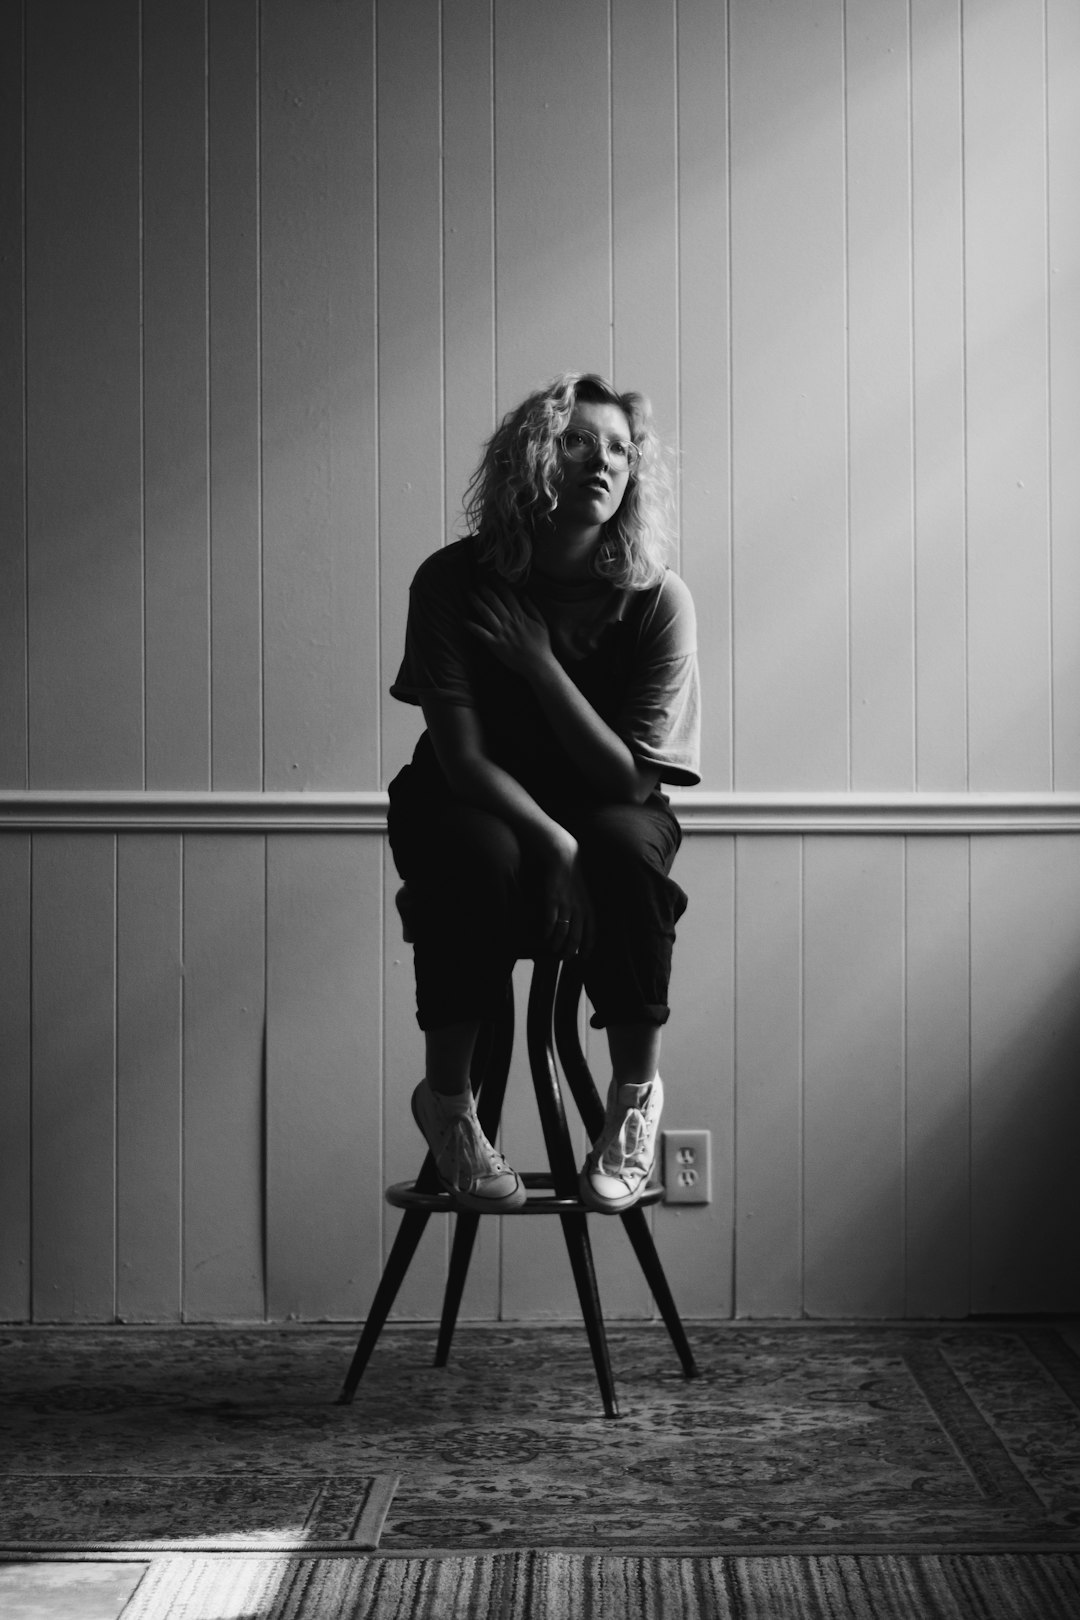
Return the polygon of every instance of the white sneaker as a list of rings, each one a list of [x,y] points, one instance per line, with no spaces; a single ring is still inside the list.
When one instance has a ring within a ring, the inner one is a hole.
[[[489,1142],[480,1127],[471,1090],[456,1098],[433,1092],[425,1078],[416,1088],[412,1097],[412,1113],[432,1152],[440,1182],[458,1205],[480,1213],[505,1213],[519,1208],[526,1202],[526,1191],[521,1179]]]
[[[609,1091],[604,1126],[580,1173],[579,1188],[582,1200],[590,1209],[603,1213],[619,1213],[634,1206],[640,1198],[648,1182],[655,1156],[658,1125],[663,1105],[663,1083],[658,1075],[653,1081],[642,1085],[623,1084],[616,1089],[613,1081]]]

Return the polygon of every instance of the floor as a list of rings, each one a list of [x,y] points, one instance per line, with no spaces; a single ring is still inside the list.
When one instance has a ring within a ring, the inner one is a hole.
[[[117,1620],[155,1559],[320,1550],[333,1558],[535,1548],[704,1553],[930,1551],[1058,1553],[1080,1549],[1080,1324],[1069,1322],[935,1324],[689,1324],[702,1377],[687,1382],[661,1327],[613,1326],[609,1333],[622,1417],[603,1418],[587,1348],[579,1327],[462,1327],[447,1369],[432,1368],[433,1328],[387,1329],[350,1408],[335,1403],[354,1338],[353,1329],[0,1329],[0,1613],[4,1620]]]

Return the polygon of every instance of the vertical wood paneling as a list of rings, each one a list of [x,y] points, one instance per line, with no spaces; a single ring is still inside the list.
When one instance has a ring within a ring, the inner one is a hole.
[[[665,1206],[656,1211],[656,1241],[679,1309],[688,1317],[728,1316],[733,1309],[734,1113],[734,941],[734,840],[720,838],[706,841],[687,840],[678,855],[673,875],[689,896],[688,908],[679,924],[670,991],[671,1020],[665,1028],[661,1066],[666,1092],[664,1127],[705,1128],[711,1130],[713,1202],[706,1206]]]
[[[1051,788],[1048,493],[1045,58],[1043,0],[1013,0],[1012,4],[964,8],[963,76],[965,208],[967,445],[969,590],[970,786],[977,790]]]
[[[363,1314],[378,1281],[382,1183],[381,1135],[382,985],[379,914],[383,855],[376,839],[312,835],[269,838],[267,849],[267,1312],[272,1319],[354,1319]]]
[[[967,839],[910,839],[906,851],[905,1022],[905,1109],[906,1315],[918,1317],[958,1317],[969,1311],[970,1225],[970,1004],[969,849]]]
[[[183,1232],[184,1315],[186,1320],[261,1319],[264,1314],[264,1271],[265,839],[246,835],[198,835],[184,839]]]
[[[868,837],[808,840],[805,849],[804,944],[804,1308],[811,1316],[899,1316],[904,1307],[903,1104],[903,841]]]
[[[599,5],[582,7],[573,0],[551,0],[544,8],[524,7],[511,0],[495,0],[497,391],[500,413],[514,406],[529,390],[563,370],[611,372],[611,284],[610,57],[607,9]]]
[[[699,658],[703,691],[707,694],[702,723],[702,779],[712,789],[732,789],[730,362],[728,318],[729,313],[728,76],[726,10],[708,0],[678,0],[678,99],[679,451],[680,571],[694,595],[699,625]]]
[[[699,606],[707,783],[715,788],[1080,789],[1080,474],[1076,8],[1067,0],[888,4],[886,0],[518,6],[514,0],[158,5],[44,0],[0,9],[0,533],[0,784],[51,787],[372,788],[410,753],[421,717],[390,699],[413,570],[455,528],[461,493],[494,415],[561,368],[596,368],[652,394],[661,431],[680,440],[681,565]],[[170,838],[51,835],[0,843],[3,1081],[0,1097],[0,1315],[169,1320],[348,1314],[365,1309],[397,1216],[379,1211],[381,1183],[414,1175],[423,1151],[407,1102],[424,1064],[388,852],[366,839],[281,836],[270,845],[270,916],[262,839],[209,836]],[[1075,1306],[1077,884],[1074,839],[980,839],[955,840],[820,839],[796,840],[694,837],[675,871],[692,896],[680,936],[664,1057],[669,1123],[714,1130],[714,1205],[652,1217],[685,1314],[946,1314]],[[559,1233],[534,1222],[484,1222],[463,1316],[578,1317]],[[608,1315],[651,1312],[618,1222],[592,1222]],[[451,1223],[433,1222],[398,1307],[403,1318],[437,1313]],[[542,1162],[541,1137],[520,1046],[504,1146],[519,1168]]]
[[[440,174],[440,38],[438,10],[421,0],[400,0],[377,7],[378,374],[379,614],[383,700],[381,731],[383,783],[390,779],[409,756],[422,724],[417,711],[392,700],[386,692],[402,656],[409,581],[420,563],[443,539],[441,201]]]
[[[915,577],[916,786],[923,791],[962,791],[967,785],[967,729],[966,518],[964,464],[964,292],[960,5],[945,7],[937,0],[911,0],[912,317],[913,321],[913,458],[916,572]]]
[[[30,940],[30,837],[24,834],[0,839],[0,1320],[27,1320],[31,1313],[31,1065]]]
[[[125,1321],[177,1321],[181,1314],[181,1155],[182,1087],[181,840],[173,835],[120,836],[117,853],[117,1164],[116,1182],[117,1316]]]
[[[32,1193],[33,1317],[40,1321],[110,1321],[115,1311],[115,839],[109,836],[45,833],[33,840],[32,993]]]
[[[1023,840],[989,836],[972,842],[972,1250],[971,1309],[978,1313],[1073,1312],[1080,1308],[1080,1179],[1076,1171],[1076,1146],[1080,1133],[1080,867],[1076,840],[1034,836]]]
[[[302,8],[276,0],[263,5],[261,195],[266,787],[272,789],[343,789],[378,778],[378,556],[375,439],[374,125],[371,8],[323,1]]]
[[[9,4],[0,9],[0,220],[4,221],[0,238],[0,536],[0,694],[0,787],[14,789],[27,787],[27,710],[25,449],[24,280],[24,121],[23,88],[24,52],[22,6]]]
[[[212,4],[208,10],[208,204],[209,208],[208,353],[210,503],[212,786],[217,789],[258,789],[263,786],[262,745],[261,516],[258,207],[258,12],[256,0],[231,0],[228,5]]]
[[[460,520],[463,491],[479,459],[480,445],[494,427],[495,329],[494,188],[492,17],[490,0],[443,0],[442,45],[443,252],[445,509],[447,536],[463,533]]]
[[[914,787],[914,754],[911,267],[911,205],[908,17],[892,0],[865,0],[845,10],[848,369],[848,488],[850,539],[851,656],[850,693],[851,757],[850,786],[856,790]]]
[[[799,1316],[802,1309],[802,847],[796,836],[758,840],[743,837],[736,844],[735,1034],[735,1197],[736,1241],[735,1314],[742,1316]]]
[[[1047,7],[1049,272],[1050,498],[1052,588],[1054,788],[1064,791],[1080,790],[1080,618],[1075,609],[1080,597],[1080,462],[1075,449],[1080,440],[1080,220],[1080,188],[1076,174],[1076,155],[1080,150],[1080,10],[1069,0],[1050,0]]]
[[[146,748],[146,786],[154,789],[207,788],[210,784],[210,726],[207,333],[207,183],[206,32],[204,7],[152,4],[142,8],[142,207]]]
[[[676,31],[675,0],[643,7],[634,0],[611,0],[612,315],[614,336],[613,375],[619,388],[640,390],[650,397],[661,433],[673,443],[678,425],[679,290],[677,156]]]
[[[735,786],[740,789],[842,788],[848,785],[848,724],[844,290],[844,229],[841,5],[760,6],[749,0],[732,0],[731,16],[732,303],[734,582],[737,604],[734,647]]]
[[[104,9],[68,0],[46,0],[27,8],[27,410],[31,784],[40,787],[141,787],[143,780],[139,205],[139,20],[137,0],[119,0]]]

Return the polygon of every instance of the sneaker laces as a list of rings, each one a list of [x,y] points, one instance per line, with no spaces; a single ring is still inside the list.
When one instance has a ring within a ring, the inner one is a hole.
[[[643,1109],[628,1108],[616,1135],[606,1143],[598,1159],[598,1168],[602,1173],[618,1177],[626,1173],[645,1174],[651,1169],[652,1160],[649,1123]]]
[[[503,1174],[512,1173],[508,1164],[488,1141],[481,1129],[476,1114],[471,1112],[442,1118],[446,1133],[437,1157],[443,1174],[458,1190],[466,1190],[477,1181]]]

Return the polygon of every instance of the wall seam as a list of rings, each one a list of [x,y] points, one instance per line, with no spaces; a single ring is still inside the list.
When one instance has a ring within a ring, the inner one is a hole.
[[[844,486],[846,713],[846,786],[850,791],[853,785],[854,757],[853,559],[852,522],[851,348],[850,341],[851,304],[850,185],[848,157],[849,131],[848,104],[848,0],[841,0],[840,16],[841,26],[841,96],[840,100],[843,212],[842,238],[844,327],[842,344],[844,377],[843,414]]]
[[[607,0],[606,14],[607,22],[608,159],[608,267],[609,289],[608,334],[609,359],[608,364],[608,378],[615,378],[615,330],[616,308],[615,247],[615,188],[614,169],[615,165],[614,116],[614,80],[612,0]]]
[[[137,19],[138,79],[138,218],[139,281],[138,308],[139,332],[139,431],[140,437],[139,484],[141,594],[141,651],[142,787],[148,787],[148,620],[146,522],[147,514],[146,491],[146,365],[145,317],[146,301],[145,279],[146,259],[145,234],[145,71],[144,0],[140,0]]]
[[[29,222],[28,213],[29,83],[28,0],[23,0],[21,39],[22,98],[21,119],[22,141],[21,166],[21,237],[22,280],[21,295],[22,335],[22,405],[23,415],[22,482],[24,613],[24,692],[25,714],[24,749],[24,779],[29,789],[31,782],[31,607],[29,461],[30,439],[29,368]]]
[[[966,911],[967,915],[967,1137],[967,1203],[966,1270],[967,1295],[965,1315],[971,1316],[974,1299],[975,1229],[975,1154],[974,1131],[975,1126],[974,1093],[975,1078],[974,1067],[974,983],[972,902],[973,898],[972,845],[970,836],[967,841],[966,877],[967,881]]]
[[[965,686],[964,697],[964,713],[965,787],[971,788],[971,689],[972,683],[970,622],[971,616],[970,583],[970,521],[968,439],[969,393],[967,305],[968,289],[966,96],[965,61],[965,0],[958,0],[958,35],[960,167],[961,305],[962,406],[961,415],[962,515],[964,595],[963,625]]]
[[[917,503],[918,497],[916,368],[916,314],[915,181],[914,39],[912,0],[907,0],[907,18],[908,220],[909,391],[910,474],[909,485],[911,553],[911,697],[912,715],[910,779],[916,792],[919,785],[920,722],[919,712],[918,539]]]
[[[681,235],[682,229],[680,121],[679,114],[681,98],[679,10],[678,0],[672,0],[673,97],[672,110],[674,171],[673,175],[674,221],[675,296],[674,302],[675,338],[674,366],[675,372],[675,431],[676,460],[674,481],[676,554],[678,572],[682,573],[682,518],[683,502],[682,479],[682,282]]]
[[[806,895],[806,840],[800,835],[798,849],[798,996],[797,1023],[798,1028],[797,1123],[799,1137],[798,1190],[799,1316],[807,1317],[806,1284],[806,977],[806,934],[807,918]]]
[[[180,834],[178,841],[178,940],[180,963],[179,986],[179,1031],[177,1117],[178,1135],[177,1174],[178,1178],[177,1197],[178,1214],[176,1291],[177,1320],[183,1322],[185,1314],[184,1281],[185,1255],[185,1142],[184,1130],[185,1116],[186,980],[186,919],[185,896],[186,872],[186,838]]]
[[[214,753],[214,617],[213,562],[214,543],[213,498],[214,471],[212,449],[212,416],[213,412],[211,334],[211,146],[210,94],[211,84],[211,37],[209,15],[209,0],[203,0],[204,73],[203,78],[204,110],[204,185],[203,208],[204,232],[204,320],[206,511],[206,624],[207,646],[207,779],[211,787],[215,786]]]
[[[372,48],[371,52],[372,140],[372,237],[373,299],[372,322],[373,373],[374,500],[376,537],[375,555],[377,600],[381,608],[383,588],[382,547],[381,413],[380,322],[379,121],[379,37],[377,0],[372,0],[370,9]],[[383,616],[380,610],[376,647],[376,667],[380,693],[383,689],[383,672],[385,665]],[[385,780],[383,725],[380,711],[376,732],[376,767],[380,784]]]
[[[267,775],[267,737],[264,532],[265,500],[263,333],[262,148],[262,35],[263,9],[260,3],[255,13],[255,175],[254,198],[255,228],[255,321],[257,504],[257,606],[259,689],[259,779],[265,788]]]
[[[446,212],[446,105],[445,82],[446,71],[445,50],[445,0],[439,0],[436,28],[439,70],[438,77],[438,117],[439,139],[438,165],[439,253],[439,307],[440,329],[439,363],[440,411],[440,478],[442,498],[440,504],[440,546],[445,547],[448,538],[447,519],[448,484],[447,429],[447,363]]]
[[[1050,785],[1053,790],[1057,784],[1056,711],[1055,576],[1054,475],[1052,306],[1053,298],[1051,210],[1052,201],[1051,170],[1049,31],[1048,0],[1043,0],[1042,14],[1043,32],[1044,181],[1046,330],[1045,335],[1046,391],[1046,467],[1047,545],[1048,705]]]
[[[27,840],[28,956],[27,990],[28,1070],[28,1123],[27,1138],[28,1160],[27,1219],[28,1239],[26,1301],[29,1321],[35,1321],[35,1202],[34,1191],[36,1150],[35,1023],[35,927],[35,837],[32,833]]]
[[[901,1211],[901,1298],[903,1315],[907,1319],[909,1307],[909,1210],[908,1187],[909,1149],[909,1053],[908,1030],[910,970],[909,955],[909,840],[904,836],[901,846],[901,892],[900,897],[901,919],[900,943],[901,951],[900,994],[901,999],[900,1038],[900,1145],[901,1167],[900,1189]]]
[[[119,1321],[120,1215],[120,1167],[119,1006],[120,986],[119,963],[119,835],[112,836],[112,968],[113,972],[112,999],[112,1114],[113,1136],[112,1198],[112,1321]]]
[[[730,701],[730,719],[728,741],[728,782],[736,789],[737,728],[736,675],[735,574],[735,529],[734,368],[734,262],[733,239],[734,232],[732,139],[733,135],[732,106],[732,57],[730,0],[724,0],[725,171],[726,213],[725,247],[726,255],[726,319],[727,371],[726,384],[728,484],[727,495],[728,521],[727,574],[728,598],[728,670]]]

